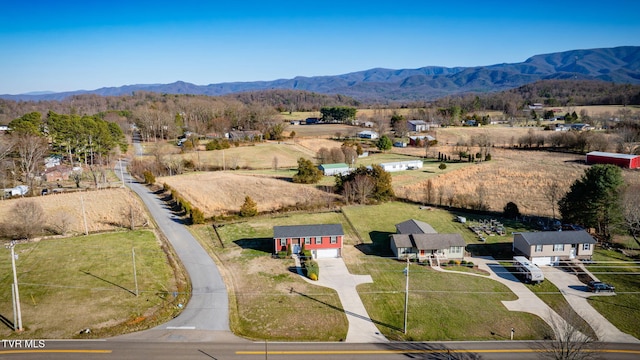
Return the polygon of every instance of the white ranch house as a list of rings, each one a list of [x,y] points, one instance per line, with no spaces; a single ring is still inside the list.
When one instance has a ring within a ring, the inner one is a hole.
[[[421,169],[423,166],[423,160],[407,160],[409,161],[404,161],[385,163],[381,163],[379,164],[385,171],[390,172],[409,170]]]

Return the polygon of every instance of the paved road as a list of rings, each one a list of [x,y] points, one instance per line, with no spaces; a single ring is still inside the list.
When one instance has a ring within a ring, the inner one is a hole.
[[[245,343],[167,342],[96,341],[92,340],[72,341],[74,340],[54,341],[46,340],[42,348],[34,349],[0,346],[0,359],[24,359],[97,360],[111,359],[126,360],[148,359],[161,360],[169,359],[194,360],[212,359],[225,360],[257,360],[261,359],[278,360],[304,359],[309,360],[326,360],[330,359],[349,360],[453,359],[464,360],[478,359],[491,360],[510,360],[514,359],[531,360],[540,358],[540,343],[536,342],[503,341],[495,342],[390,342],[379,344],[352,344],[336,342],[328,343],[275,343],[249,342]],[[640,357],[640,344],[604,344],[599,355],[604,359],[629,360]]]
[[[151,214],[160,230],[170,242],[185,268],[191,280],[192,290],[190,301],[180,315],[166,324],[149,330],[119,337],[129,339],[157,339],[181,341],[194,340],[214,341],[218,338],[222,341],[228,341],[234,338],[229,331],[228,296],[224,282],[215,263],[180,221],[162,201],[145,186],[136,182],[126,171],[126,163],[120,161],[114,171],[119,175],[123,174],[126,185],[139,195]],[[138,143],[134,143],[137,153],[142,153]],[[198,330],[213,330],[210,332],[203,332]]]

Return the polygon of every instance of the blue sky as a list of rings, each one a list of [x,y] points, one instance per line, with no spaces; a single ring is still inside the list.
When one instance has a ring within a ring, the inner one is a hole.
[[[134,1],[18,1],[6,0],[0,7],[0,94],[16,94],[37,91],[66,91],[135,84],[169,83],[180,80],[200,85],[224,82],[270,80],[300,76],[336,75],[378,67],[397,69],[430,66],[476,66],[525,61],[529,56],[568,50],[631,45],[640,46],[640,0],[530,2],[510,1],[347,1],[223,1]]]

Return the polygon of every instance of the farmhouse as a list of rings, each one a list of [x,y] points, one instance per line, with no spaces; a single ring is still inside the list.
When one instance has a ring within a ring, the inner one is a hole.
[[[68,180],[73,172],[73,170],[70,166],[62,165],[54,165],[56,166],[49,167],[45,169],[44,175],[47,182],[62,181]]]
[[[591,259],[596,241],[585,230],[578,231],[554,231],[536,232],[518,233],[514,234],[513,251],[515,254],[524,256],[536,265],[558,265],[561,260],[582,259]]]
[[[233,131],[229,132],[229,140],[247,141],[262,140],[262,134],[260,131],[254,130],[245,130],[243,131]]]
[[[344,232],[341,224],[316,224],[312,225],[274,226],[274,252],[289,251],[293,254],[299,254],[303,249],[311,251],[313,258],[330,258],[341,257],[343,245]]]
[[[407,161],[394,162],[386,163],[381,163],[379,164],[385,171],[390,172],[409,170],[420,169],[423,167],[423,160],[409,160]]]
[[[359,138],[372,139],[376,139],[380,136],[374,131],[369,130],[365,130],[360,132],[359,131],[358,136]]]
[[[347,164],[345,163],[336,163],[332,164],[322,164],[317,167],[323,172],[324,176],[344,175],[349,173],[351,170]]]
[[[636,169],[640,168],[640,155],[630,155],[626,154],[612,153],[594,151],[587,153],[586,158],[586,164],[613,164],[625,168]]]
[[[411,120],[407,122],[409,130],[409,131],[418,132],[426,131],[428,127],[426,122],[422,120]]]
[[[441,260],[454,259],[462,259],[464,255],[464,250],[465,242],[460,234],[438,234],[429,224],[413,219],[395,225],[397,233],[390,236],[390,243],[391,249],[397,259],[414,259],[420,261],[435,260],[439,263]]]

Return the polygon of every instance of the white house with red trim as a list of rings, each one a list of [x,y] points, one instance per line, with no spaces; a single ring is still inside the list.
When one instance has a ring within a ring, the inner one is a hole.
[[[313,258],[332,258],[341,257],[343,245],[344,232],[341,224],[315,224],[312,225],[274,226],[274,251],[276,253],[290,249],[292,254],[299,254],[303,248],[310,251]]]

